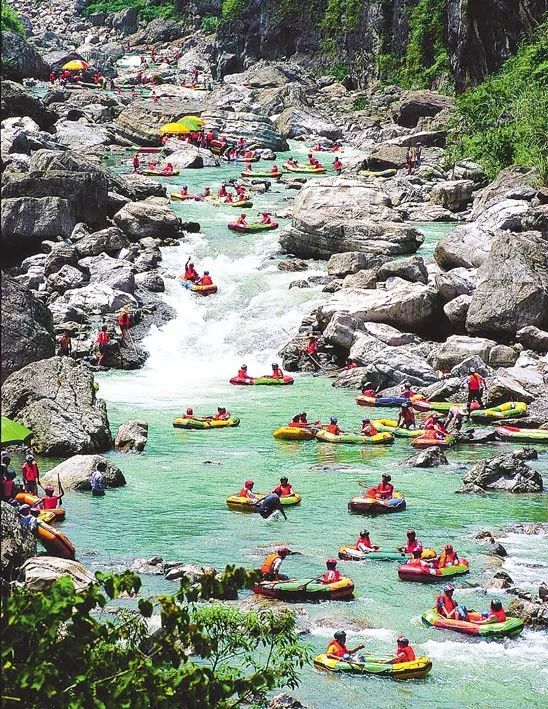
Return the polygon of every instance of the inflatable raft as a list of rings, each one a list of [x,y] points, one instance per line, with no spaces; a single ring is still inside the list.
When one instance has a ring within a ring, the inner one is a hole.
[[[342,673],[372,675],[400,680],[413,679],[420,679],[426,677],[433,667],[430,657],[418,657],[414,661],[395,664],[386,664],[390,657],[379,657],[365,654],[363,661],[354,661],[340,660],[329,657],[324,653],[314,658],[314,667],[321,671]]]
[[[338,554],[339,559],[350,561],[376,560],[383,561],[401,561],[407,558],[407,555],[399,551],[383,550],[381,549],[368,551],[366,552],[358,550],[355,546],[344,546],[339,549]]]
[[[404,581],[427,583],[444,582],[452,577],[465,574],[469,572],[469,564],[467,560],[462,559],[458,565],[452,565],[439,569],[405,564],[399,567],[398,572],[399,578]]]
[[[235,385],[259,385],[274,386],[291,385],[294,383],[294,379],[289,376],[285,376],[282,378],[275,378],[266,376],[248,379],[242,379],[238,377],[234,377],[229,380],[230,384]]]
[[[506,402],[506,403],[493,407],[485,409],[480,409],[470,412],[470,417],[475,420],[491,420],[522,417],[526,415],[527,409],[527,405],[523,402]]]
[[[397,170],[393,168],[387,169],[379,171],[365,170],[361,170],[358,174],[362,176],[371,177],[382,177],[384,178],[394,176],[397,172]]]
[[[340,443],[365,445],[384,444],[388,444],[393,442],[394,438],[392,434],[387,432],[379,432],[373,436],[369,436],[353,433],[345,433],[337,434],[329,433],[326,429],[322,429],[316,433],[316,437],[319,441],[331,443]]]
[[[495,429],[495,434],[500,440],[507,441],[523,442],[540,443],[544,443],[548,444],[548,429],[531,429],[508,426],[500,426]]]
[[[384,397],[359,395],[361,396],[356,397],[356,403],[361,406],[382,407],[399,407],[404,403],[410,401],[414,402],[420,400],[421,396],[414,396],[409,399],[407,398],[394,396]]]
[[[467,403],[449,402],[442,401],[444,402],[427,401],[420,399],[414,399],[413,404],[414,408],[420,411],[427,411],[448,412],[452,407],[456,406],[461,408],[466,412]]]
[[[219,429],[229,427],[237,427],[240,423],[240,419],[235,417],[224,420],[217,420],[202,418],[190,418],[182,417],[174,419],[173,423],[173,427],[182,429],[203,430]]]
[[[228,228],[232,231],[240,233],[254,233],[272,230],[278,228],[278,222],[273,222],[269,224],[255,223],[249,223],[245,225],[238,224],[234,222],[228,222]]]
[[[446,448],[453,446],[455,444],[456,440],[455,436],[449,435],[440,439],[430,435],[430,432],[426,431],[420,436],[411,440],[411,445],[417,448],[439,447]]]
[[[399,512],[406,509],[406,502],[404,496],[398,492],[394,492],[392,498],[387,500],[383,500],[372,497],[365,496],[352,498],[348,504],[348,508],[349,512],[360,514],[367,514],[372,515]]]
[[[274,438],[278,440],[301,441],[311,440],[315,438],[316,432],[314,429],[307,427],[300,427],[284,426],[275,430],[273,433]]]
[[[276,179],[282,177],[283,171],[280,170],[276,172],[256,171],[252,171],[250,172],[245,170],[241,172],[241,176],[247,178],[269,178]]]
[[[192,292],[201,295],[206,296],[212,294],[217,293],[218,289],[217,285],[213,284],[209,285],[198,285],[193,283],[189,281],[183,281],[183,286]]]
[[[481,614],[470,611],[468,613],[469,620],[465,621],[445,618],[434,609],[430,609],[424,613],[421,617],[424,624],[441,629],[450,630],[468,635],[499,638],[504,637],[514,637],[520,634],[524,628],[524,620],[513,617],[507,617],[507,621],[500,623],[487,623],[481,624],[474,622],[482,619]]]
[[[310,174],[323,174],[326,172],[326,168],[322,166],[318,167],[302,165],[294,166],[288,163],[284,163],[283,166],[284,170],[295,173]]]
[[[252,588],[253,592],[257,594],[286,601],[300,602],[305,601],[313,601],[349,600],[353,598],[354,584],[350,578],[342,577],[339,581],[329,584],[318,583],[315,579],[302,579],[283,581],[261,581]]]
[[[190,201],[195,200],[195,195],[186,195],[184,196],[179,193],[170,193],[170,199],[173,201]]]
[[[388,432],[392,434],[396,437],[411,438],[416,438],[425,434],[425,430],[410,429],[398,427],[397,421],[390,419],[377,419],[372,422],[373,426],[380,432]]]
[[[68,538],[60,531],[41,520],[37,518],[34,533],[50,555],[70,559],[74,559],[75,552],[75,548]]]
[[[227,203],[225,204],[230,204],[231,207],[236,208],[249,208],[253,206],[253,202],[251,200],[247,199],[248,200],[243,200],[232,202]]]
[[[238,495],[233,495],[226,498],[226,503],[229,508],[245,511],[257,512],[257,505],[249,501],[247,497],[243,497]],[[301,495],[297,493],[293,493],[291,496],[280,497],[280,501],[283,506],[294,506],[300,504],[302,499]],[[259,501],[265,497],[265,493],[257,493],[256,495]]]
[[[170,172],[151,170],[143,170],[139,173],[148,176],[171,177],[180,175],[179,170],[174,170]]]
[[[40,498],[34,495],[27,493],[22,492],[16,495],[15,499],[20,502],[27,505],[34,506],[39,502]],[[44,512],[52,513],[55,519],[60,521],[64,519],[66,515],[65,509],[61,507],[56,507],[48,510],[44,510]]]

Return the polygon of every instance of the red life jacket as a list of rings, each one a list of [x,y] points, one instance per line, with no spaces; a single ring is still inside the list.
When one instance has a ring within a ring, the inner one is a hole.
[[[378,430],[371,424],[367,424],[363,426],[361,430],[362,434],[364,434],[368,436],[373,436],[377,434],[378,434]]]
[[[491,611],[489,617],[494,617],[496,620],[496,622],[505,622],[507,619],[506,613],[505,613],[504,609],[502,609],[498,611]]]
[[[311,354],[315,354],[318,350],[318,346],[317,342],[313,341],[314,342],[309,342],[306,349],[307,353]]]
[[[322,578],[322,583],[327,584],[338,582],[342,576],[338,570],[329,569],[323,573]]]
[[[365,537],[359,536],[356,541],[355,547],[359,549],[360,545],[364,546],[368,548],[372,548],[371,540],[367,537]]]
[[[412,647],[408,645],[409,646],[398,646],[398,655],[403,655],[405,656],[398,661],[400,662],[413,662],[416,658],[415,653]]]
[[[474,373],[469,377],[468,382],[468,391],[478,391],[483,388],[484,380],[478,373]]]
[[[38,467],[35,461],[31,463],[25,462],[22,467],[23,479],[30,482],[38,480]]]
[[[342,658],[347,654],[348,654],[348,650],[345,645],[341,643],[337,640],[332,640],[328,646],[326,653],[327,654]]]
[[[107,331],[101,331],[98,333],[97,340],[98,344],[104,346],[108,344],[110,337]]]
[[[260,568],[260,570],[263,575],[267,575],[273,573],[274,567],[274,562],[279,558],[280,558],[278,553],[271,553],[265,560]]]
[[[443,615],[442,610],[442,605],[447,612],[451,612],[457,607],[457,603],[453,599],[453,598],[444,593],[437,596],[436,601],[436,608],[438,612]]]
[[[277,493],[279,497],[282,497],[289,496],[293,494],[292,486],[290,484],[284,485],[280,484],[273,491],[273,492]]]
[[[57,496],[44,496],[41,501],[41,505],[42,509],[53,509],[58,507],[58,503],[59,497]]]
[[[270,375],[274,378],[283,378],[284,376],[283,372],[281,369],[277,368],[272,371],[272,375]]]
[[[376,488],[377,494],[381,495],[383,498],[386,497],[388,498],[391,497],[394,489],[394,486],[390,483],[385,483],[381,482]]]
[[[213,282],[210,276],[206,275],[204,275],[201,279],[201,280],[200,284],[205,286],[206,285],[211,285],[214,283]]]
[[[406,407],[401,410],[401,414],[405,423],[414,423],[415,421],[415,416],[413,410],[410,408]]]
[[[117,318],[117,322],[120,327],[124,329],[128,329],[130,327],[131,319],[129,313],[125,312],[120,312]]]
[[[4,498],[11,499],[13,496],[15,485],[14,480],[3,480],[2,482]]]
[[[422,550],[422,543],[418,540],[416,539],[410,543],[409,540],[403,550],[407,553],[413,553],[413,552],[418,550]]]
[[[239,494],[240,497],[247,497],[249,489],[244,487],[240,489]]]
[[[326,431],[330,433],[335,435],[339,435],[340,433],[340,429],[337,424],[329,424],[326,429]]]

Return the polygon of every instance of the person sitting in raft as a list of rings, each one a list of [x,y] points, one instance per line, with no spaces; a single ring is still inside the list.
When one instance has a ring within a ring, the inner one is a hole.
[[[438,595],[436,598],[436,610],[442,617],[449,619],[467,620],[467,610],[464,606],[457,604],[453,597],[454,587],[452,584],[446,584],[443,589],[443,593]]]
[[[379,499],[391,499],[394,491],[394,487],[391,483],[391,476],[388,474],[382,474],[380,483],[375,489],[375,496]]]
[[[240,226],[247,226],[246,215],[245,213],[241,213],[237,219],[236,224]],[[241,198],[241,194],[237,195]]]
[[[370,536],[370,532],[366,530],[362,530],[359,535],[355,543],[355,548],[359,551],[363,552],[367,552],[380,549],[380,546],[371,544]]]
[[[231,193],[226,193],[226,196],[224,200],[224,203],[231,203],[234,201]]]
[[[403,387],[402,397],[409,400],[413,397],[416,396],[416,392],[412,390],[410,383],[408,382],[404,382]]]
[[[351,659],[354,654],[365,647],[364,645],[359,645],[350,651],[346,646],[346,633],[343,631],[338,631],[334,633],[334,639],[329,644],[326,651],[326,655],[330,658],[339,660],[344,659],[346,660]]]
[[[416,551],[422,552],[423,546],[421,541],[416,538],[416,534],[415,530],[411,529],[406,532],[407,541],[405,545],[399,548],[400,551],[411,554]]]
[[[342,170],[343,165],[341,160],[337,157],[336,157],[333,163],[333,167],[335,170],[337,175],[340,175]]]
[[[263,580],[274,581],[287,580],[288,576],[280,573],[280,568],[283,561],[289,553],[289,549],[286,547],[279,547],[276,552],[269,554],[261,566],[260,570]]]
[[[199,417],[194,416],[193,411],[193,409],[189,407],[186,410],[184,418],[191,419],[196,419]]]
[[[400,409],[397,424],[398,427],[408,429],[414,429],[416,425],[415,415],[410,401],[405,401],[402,405]]]
[[[243,487],[239,490],[239,496],[242,497],[247,498],[251,503],[255,504],[259,502],[259,498],[253,493],[254,481],[252,480],[246,480]]]
[[[490,608],[489,612],[483,612],[482,615],[486,617],[477,623],[479,624],[498,623],[502,623],[506,621],[507,617],[501,601],[497,599],[493,599],[490,604]]]
[[[208,286],[213,285],[213,282],[211,277],[209,273],[209,271],[204,271],[204,275],[198,280],[197,284],[203,286]]]
[[[298,162],[293,158],[288,158],[286,162],[287,162],[287,164],[293,167],[298,167]]]
[[[431,430],[435,438],[439,440],[443,440],[450,435],[448,431],[445,426],[445,421],[442,419],[438,419],[433,425]]]
[[[255,157],[254,152],[250,150],[246,150],[244,154],[244,159],[252,161]]]
[[[434,568],[434,563],[426,561],[422,557],[422,550],[415,550],[412,554],[412,558],[406,562],[408,566],[414,566],[422,568],[426,568],[429,569]]]
[[[453,548],[452,544],[446,544],[443,549],[438,558],[437,563],[437,568],[444,568],[452,565],[456,565],[460,564],[460,560],[457,553]]]
[[[248,376],[247,369],[248,369],[246,364],[242,364],[239,370],[238,369],[237,378],[240,379],[248,379],[250,380],[254,378],[249,375]]]
[[[173,174],[174,170],[173,164],[171,162],[167,162],[163,169],[163,173],[169,175],[169,174]]]
[[[155,160],[150,160],[148,168],[148,170],[152,172],[156,171],[157,164]]]
[[[288,427],[302,427],[309,424],[305,424],[301,423],[301,416],[302,415],[298,414],[293,417],[291,421],[288,425]]]
[[[280,170],[278,166],[274,163],[271,168],[270,173],[272,175],[276,175],[280,173]]]
[[[200,196],[203,198],[207,198],[212,196],[211,192],[211,188],[209,186],[205,186]]]
[[[182,187],[180,191],[180,196],[184,198],[186,198],[190,197],[190,196],[188,192],[188,185],[187,187],[186,185]]]
[[[59,491],[58,495],[54,495],[54,487],[51,485],[46,485],[44,489],[45,496],[41,498],[37,504],[38,508],[45,510],[49,510],[54,509],[61,506],[62,499],[64,495],[64,491],[61,485],[59,487]]]
[[[138,155],[137,153],[132,157],[132,162],[133,172],[138,172],[140,165],[140,160]]]
[[[219,197],[226,197],[229,193],[227,192],[225,184],[222,184],[218,190],[217,194],[218,194]]]
[[[376,397],[377,393],[372,387],[372,386],[371,382],[367,382],[364,386],[362,390],[362,395],[366,397]]]
[[[288,481],[288,477],[280,477],[280,484],[274,488],[272,492],[276,493],[280,497],[288,497],[294,495],[293,490],[291,485]]]
[[[319,162],[312,154],[313,153],[309,153],[307,157],[308,157],[308,161],[311,166],[317,166]]]
[[[263,212],[262,215],[260,222],[262,224],[269,225],[273,224],[273,221],[270,214],[271,213]]]
[[[416,658],[414,650],[406,637],[401,636],[397,638],[397,648],[394,657],[389,660],[387,664],[397,664],[407,662],[413,662]]]
[[[452,429],[459,431],[462,429],[465,413],[461,407],[454,405],[449,411],[446,420],[446,426],[447,430]]]
[[[218,407],[217,411],[212,417],[213,420],[226,420],[230,419],[230,414],[225,407]]]
[[[200,278],[198,273],[195,268],[193,263],[189,257],[185,265],[185,269],[184,278],[185,281],[197,282]]]
[[[321,579],[321,583],[325,584],[329,584],[338,582],[341,578],[341,573],[336,568],[337,564],[337,560],[333,559],[327,559],[326,564],[327,570],[322,574]]]
[[[370,437],[374,436],[378,434],[378,431],[367,417],[362,420],[362,424],[360,432],[363,435]]]
[[[338,425],[338,421],[337,417],[331,417],[330,420],[330,424],[326,427],[326,431],[334,435],[339,435],[343,432],[342,431]]]
[[[280,497],[276,493],[272,492],[261,500],[257,508],[259,513],[263,519],[276,518],[280,512],[286,521],[288,519],[280,501]]]
[[[272,366],[272,372],[270,376],[270,378],[277,379],[282,379],[284,378],[284,374],[277,363],[273,363]]]

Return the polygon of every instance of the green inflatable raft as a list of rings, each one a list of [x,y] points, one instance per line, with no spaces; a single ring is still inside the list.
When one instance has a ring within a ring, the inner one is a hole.
[[[470,620],[466,621],[446,618],[441,615],[434,609],[431,609],[422,614],[421,618],[423,623],[430,626],[475,636],[499,638],[504,637],[514,637],[520,634],[524,628],[524,620],[514,617],[507,617],[506,621],[499,623],[484,623],[480,624],[476,621],[483,619],[480,614],[473,611],[469,611]]]
[[[407,679],[417,679],[424,678],[432,669],[431,659],[427,657],[419,657],[412,661],[398,664],[388,664],[390,657],[381,657],[365,654],[361,659],[341,660],[330,657],[326,654],[322,654],[314,658],[314,667],[319,670],[329,672],[379,676],[402,680]],[[375,706],[386,706],[379,703]]]

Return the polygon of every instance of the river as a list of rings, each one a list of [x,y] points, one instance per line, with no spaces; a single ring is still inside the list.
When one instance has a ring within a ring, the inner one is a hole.
[[[93,568],[123,568],[135,558],[153,556],[223,567],[230,562],[256,568],[270,545],[284,543],[303,554],[284,561],[284,572],[301,577],[318,573],[343,544],[351,543],[365,525],[375,542],[385,547],[403,543],[406,529],[413,526],[425,544],[437,548],[449,541],[471,561],[471,573],[457,582],[457,596],[470,607],[486,609],[490,598],[478,585],[498,569],[472,537],[477,530],[520,521],[546,521],[546,496],[454,495],[467,462],[509,446],[462,447],[449,453],[451,465],[430,470],[403,467],[398,463],[413,452],[408,443],[401,440],[391,447],[359,447],[275,441],[271,432],[304,408],[312,419],[337,415],[343,427],[358,427],[363,411],[356,406],[353,391],[332,388],[330,379],[298,374],[293,387],[237,388],[227,382],[244,361],[252,374],[268,373],[278,351],[306,314],[328,297],[318,288],[288,289],[290,281],[325,272],[325,263],[312,264],[315,270],[305,274],[278,271],[277,233],[237,236],[226,228],[227,221],[238,213],[235,209],[187,202],[172,208],[186,220],[200,221],[203,233],[190,236],[178,246],[163,249],[163,267],[169,274],[165,298],[178,315],[160,331],[154,330],[145,343],[151,354],[144,368],[136,372],[112,371],[98,376],[101,396],[107,401],[112,429],[131,417],[149,421],[149,439],[144,455],[109,454],[127,477],[127,487],[108,491],[104,499],[76,493],[67,494],[65,504],[69,513],[63,529],[77,546],[79,558]],[[400,582],[393,562],[339,563],[339,567],[355,580],[356,601],[306,606],[312,632],[303,638],[316,652],[323,651],[336,628],[349,627],[349,645],[365,642],[367,649],[385,654],[394,648],[396,635],[406,633],[418,653],[431,655],[434,668],[426,680],[397,683],[383,679],[320,675],[311,666],[302,671],[302,684],[294,694],[306,704],[324,709],[384,707],[545,707],[548,687],[548,638],[546,633],[527,631],[518,639],[493,642],[475,640],[422,626],[419,615],[433,604],[437,588]],[[256,491],[271,489],[284,473],[303,496],[302,505],[288,511],[288,522],[265,522],[258,516],[229,511],[224,499],[238,490],[245,478],[254,478]],[[347,500],[360,491],[356,481],[376,482],[388,470],[409,504],[405,513],[369,519],[348,515]],[[520,586],[533,588],[548,571],[547,537],[513,535],[503,541],[511,555],[503,566]],[[171,420],[192,405],[196,414],[210,414],[221,404],[241,418],[240,428],[203,432],[174,430]],[[199,270],[209,269],[220,290],[215,296],[200,299],[182,288],[176,278],[190,254]],[[188,171],[166,182],[175,188],[187,183],[191,193],[240,173],[241,165]],[[283,208],[294,193],[275,185],[269,193],[254,198],[254,209]],[[424,225],[425,243],[419,253],[428,256],[447,225]],[[147,591],[176,589],[175,585],[154,577],[145,577]],[[548,474],[548,456],[543,453],[538,468]],[[302,159],[305,145],[294,143],[293,154]]]

